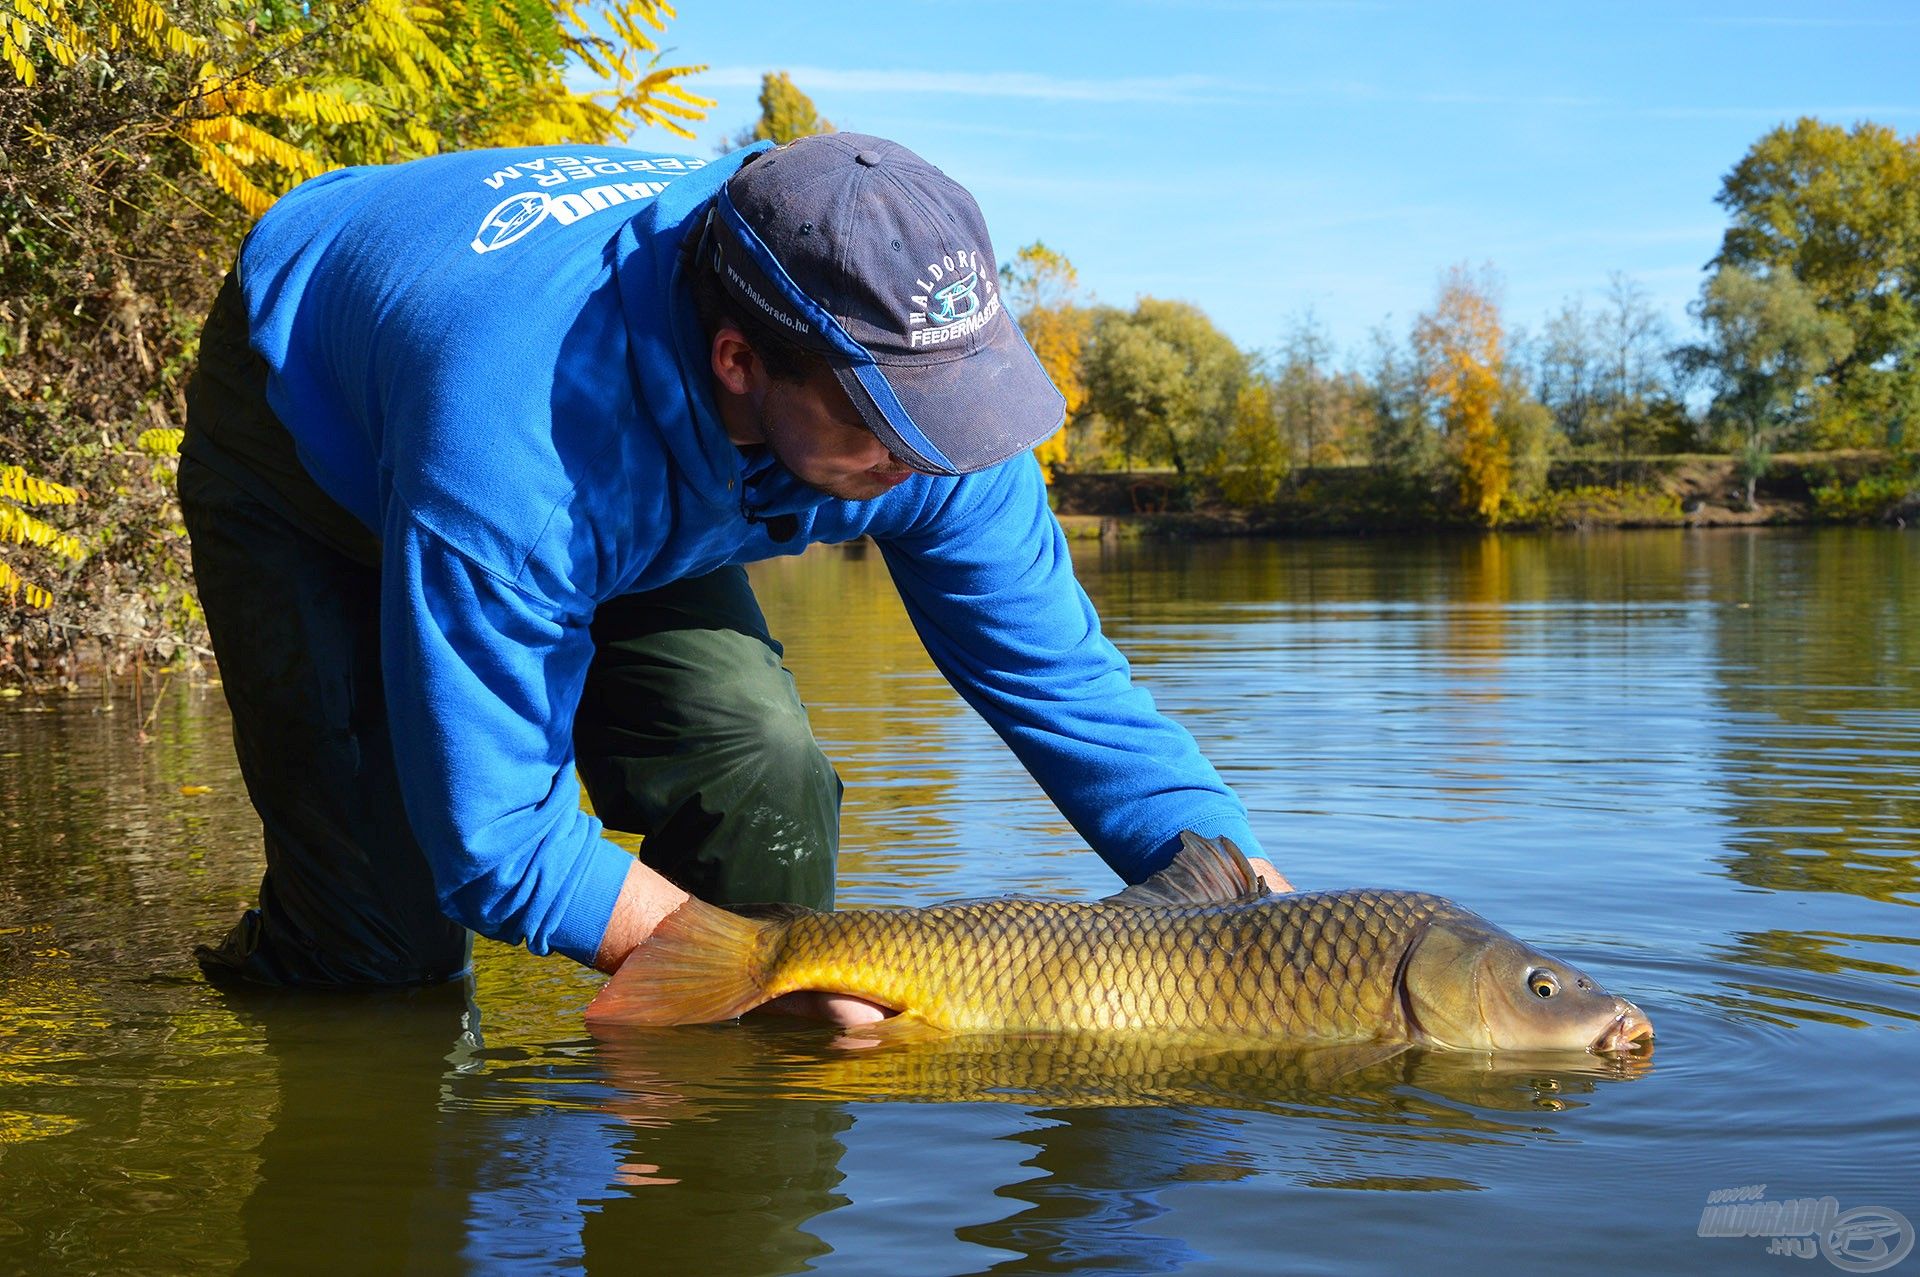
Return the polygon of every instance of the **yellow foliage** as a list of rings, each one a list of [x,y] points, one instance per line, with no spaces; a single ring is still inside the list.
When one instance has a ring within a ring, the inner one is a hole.
[[[1071,421],[1084,405],[1087,393],[1080,371],[1081,356],[1090,325],[1086,310],[1068,306],[1049,310],[1031,311],[1021,319],[1021,327],[1036,356],[1065,401],[1065,418],[1060,429],[1036,447],[1035,453],[1050,484],[1055,467],[1064,465],[1069,459],[1067,422]]]
[[[171,457],[178,453],[184,434],[183,429],[170,427],[159,427],[145,430],[136,438],[136,448],[140,451],[156,457]]]
[[[0,53],[20,82],[31,87],[38,76],[28,56],[37,39],[60,66],[71,66],[82,56],[133,44],[154,59],[195,53],[203,42],[176,26],[154,0],[93,0],[83,18],[75,13],[81,6],[73,0],[5,0],[5,8],[0,10]]]
[[[0,56],[20,83],[34,85],[36,46],[63,66],[132,48],[154,62],[201,58],[192,90],[170,123],[209,181],[253,216],[300,181],[345,164],[387,162],[435,153],[447,145],[513,145],[609,142],[650,125],[692,139],[683,122],[701,119],[713,102],[687,92],[678,82],[704,66],[655,66],[659,35],[675,11],[665,0],[546,0],[548,24],[537,36],[526,30],[527,7],[480,0],[447,0],[437,5],[367,0],[317,28],[298,26],[267,34],[222,17],[213,24],[221,39],[211,42],[182,28],[161,0],[0,0]],[[567,85],[564,68],[575,57],[608,83],[585,93]],[[450,121],[458,135],[443,135],[433,120]]]
[[[1496,521],[1512,477],[1508,443],[1496,424],[1495,412],[1500,400],[1503,333],[1492,281],[1457,265],[1448,272],[1433,309],[1419,317],[1412,337],[1425,371],[1426,389],[1438,402],[1450,446],[1460,467],[1463,503],[1487,522]]]
[[[74,489],[32,476],[21,466],[0,466],[0,498],[29,506],[70,505],[77,503],[79,495]]]
[[[79,494],[71,488],[32,476],[21,466],[0,466],[0,543],[41,546],[62,557],[76,562],[85,557],[85,551],[78,539],[27,513],[23,506],[73,505]],[[23,579],[12,565],[0,558],[0,591],[10,600],[23,597],[27,606],[38,608],[51,607],[52,593]]]
[[[1237,508],[1258,508],[1272,501],[1288,468],[1287,448],[1279,432],[1271,383],[1255,376],[1243,384],[1236,399],[1233,421],[1210,468],[1220,485],[1223,498]]]
[[[42,587],[23,581],[5,559],[0,559],[0,593],[4,593],[10,601],[18,597],[29,607],[44,609],[52,605],[52,594]]]
[[[85,551],[78,539],[53,527],[13,505],[0,504],[0,542],[7,542],[42,546],[67,559],[77,561],[85,557]]]
[[[1081,360],[1091,325],[1089,312],[1077,302],[1077,271],[1066,257],[1038,241],[1020,250],[1003,271],[1003,282],[1023,333],[1049,377],[1065,400],[1065,421],[1060,429],[1034,449],[1049,484],[1055,470],[1069,461],[1069,440],[1066,422],[1071,422],[1085,404],[1088,392],[1081,373]]]

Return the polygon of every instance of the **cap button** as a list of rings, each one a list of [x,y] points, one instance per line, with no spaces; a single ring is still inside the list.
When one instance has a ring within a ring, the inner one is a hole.
[[[855,155],[856,163],[868,167],[877,167],[881,161],[880,153],[870,150],[862,150]]]

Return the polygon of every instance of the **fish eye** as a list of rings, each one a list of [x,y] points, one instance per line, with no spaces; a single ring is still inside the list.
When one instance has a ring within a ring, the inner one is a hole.
[[[1535,969],[1528,974],[1527,981],[1530,990],[1539,998],[1550,998],[1558,992],[1559,984],[1554,974],[1546,969]]]

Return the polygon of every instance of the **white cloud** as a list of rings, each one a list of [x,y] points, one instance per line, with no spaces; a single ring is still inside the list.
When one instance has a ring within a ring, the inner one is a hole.
[[[1790,107],[1647,107],[1625,113],[1653,119],[1704,119],[1749,120],[1761,122],[1781,122],[1808,116],[1826,119],[1852,119],[1920,114],[1920,106],[1878,104],[1825,106],[1808,104]]]

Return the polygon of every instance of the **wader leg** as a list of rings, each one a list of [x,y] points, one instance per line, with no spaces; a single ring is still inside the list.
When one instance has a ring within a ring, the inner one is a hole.
[[[447,980],[468,967],[471,936],[437,907],[428,866],[405,817],[389,735],[379,660],[377,571],[322,544],[228,479],[189,457],[182,457],[178,482],[198,590],[218,657],[242,774],[264,827],[266,867],[257,908],[247,912],[219,946],[195,951],[208,977],[268,984],[399,984]]]
[[[822,909],[832,907],[842,784],[815,741],[797,693],[741,567],[732,567],[646,593],[613,599],[598,610],[591,629],[597,648],[575,723],[576,765],[598,816],[613,829],[645,834],[640,859],[697,897],[720,904],[791,902]]]

